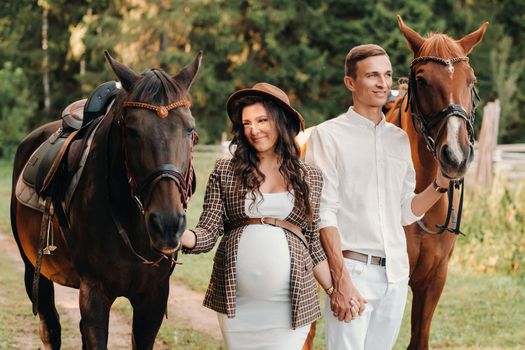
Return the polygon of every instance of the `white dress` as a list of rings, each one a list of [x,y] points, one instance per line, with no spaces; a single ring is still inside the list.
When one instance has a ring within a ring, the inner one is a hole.
[[[266,350],[301,350],[309,330],[309,325],[294,330],[291,326],[290,276],[291,264],[288,243],[282,228],[266,225],[247,225],[240,238],[237,260],[236,287],[236,317],[229,320],[225,314],[217,313],[220,326],[226,346],[230,350],[247,350],[251,349]],[[257,193],[256,205],[250,208],[252,202],[251,195],[247,195],[245,206],[246,214],[250,217],[270,216],[282,219],[286,218],[293,208],[294,202],[293,194],[287,192],[263,194],[264,201],[260,202],[261,194]]]

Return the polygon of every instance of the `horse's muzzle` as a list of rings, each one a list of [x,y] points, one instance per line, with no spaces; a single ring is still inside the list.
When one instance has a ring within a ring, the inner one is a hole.
[[[469,144],[467,147],[462,148],[461,152],[461,156],[458,156],[447,144],[443,144],[439,149],[438,156],[438,160],[442,171],[444,175],[451,179],[457,179],[463,177],[468,169],[469,166],[473,159],[474,151],[472,145]]]
[[[147,225],[152,248],[165,254],[172,254],[180,248],[180,239],[186,227],[186,218],[185,214],[168,214],[164,213],[154,212],[147,215]]]

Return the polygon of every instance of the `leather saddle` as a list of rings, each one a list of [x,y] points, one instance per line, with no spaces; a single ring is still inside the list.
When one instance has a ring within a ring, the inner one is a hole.
[[[57,173],[60,168],[72,142],[86,134],[84,130],[89,128],[98,118],[106,113],[108,108],[115,96],[114,91],[118,88],[116,81],[110,81],[100,85],[93,91],[88,99],[79,100],[74,102],[64,109],[62,116],[62,126],[51,135],[33,154],[28,161],[25,167],[22,175],[24,183],[33,188],[39,196],[45,197],[50,195],[50,188]]]

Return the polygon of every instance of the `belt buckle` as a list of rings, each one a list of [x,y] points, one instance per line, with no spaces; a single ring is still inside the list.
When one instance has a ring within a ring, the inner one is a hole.
[[[270,218],[268,217],[264,216],[260,218],[260,221],[261,225],[267,225],[269,226],[270,224],[264,222],[265,217],[266,218]]]

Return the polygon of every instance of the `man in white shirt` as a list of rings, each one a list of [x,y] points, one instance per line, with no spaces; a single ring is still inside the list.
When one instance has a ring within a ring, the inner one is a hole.
[[[419,219],[440,198],[450,182],[440,173],[433,184],[419,194],[415,195],[415,173],[411,158],[409,140],[405,132],[396,126],[386,122],[382,110],[392,85],[392,68],[387,53],[378,45],[361,45],[351,49],[346,58],[344,84],[352,92],[353,104],[346,113],[320,124],[313,130],[307,145],[306,160],[322,169],[324,180],[320,211],[320,231],[321,241],[327,255],[335,287],[327,304],[326,320],[328,349],[369,349],[377,350],[390,349],[394,346],[400,327],[408,291],[409,265],[405,235],[402,226],[410,224]],[[359,302],[359,310],[352,308],[351,300]]]

